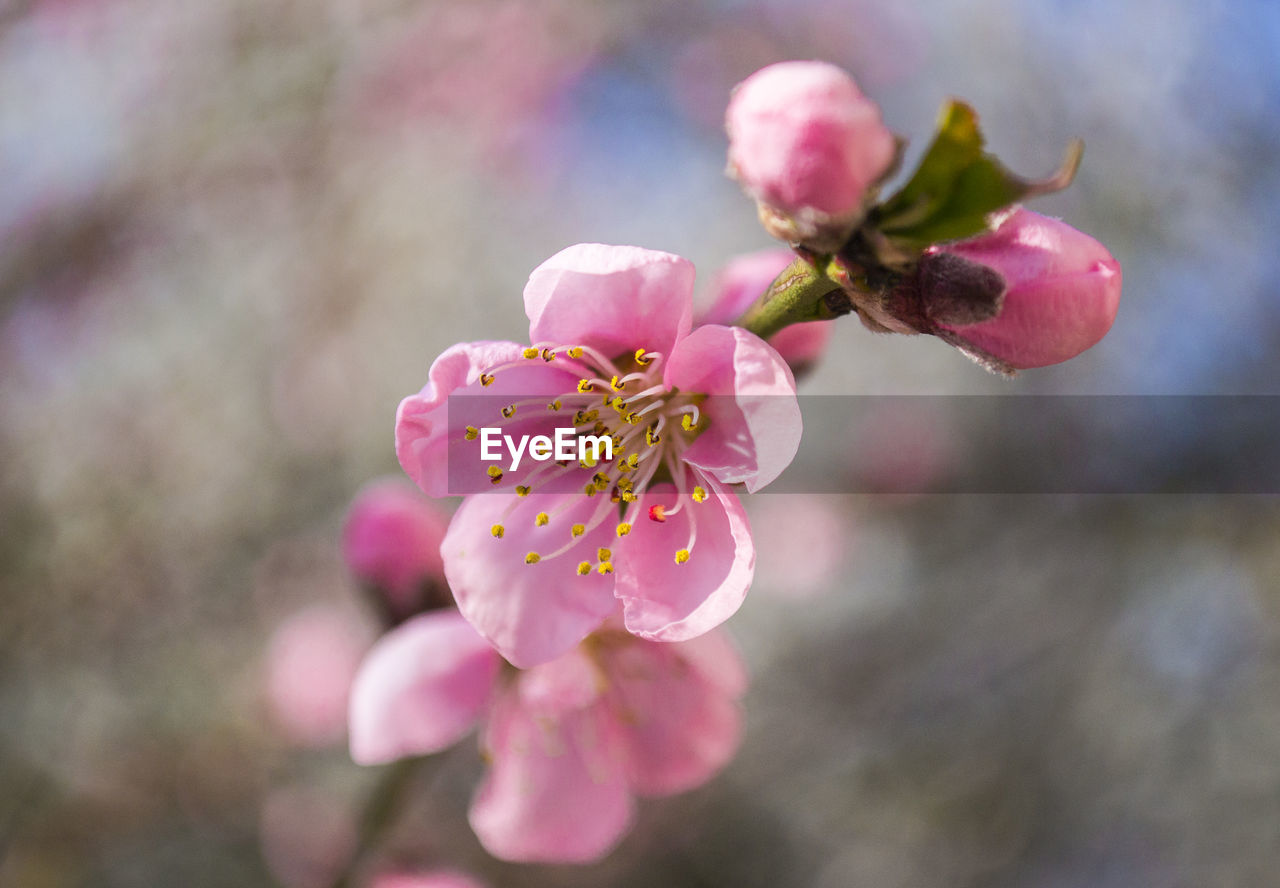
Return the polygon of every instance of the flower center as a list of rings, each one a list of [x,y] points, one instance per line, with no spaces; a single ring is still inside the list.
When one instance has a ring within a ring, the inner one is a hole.
[[[545,462],[514,488],[517,497],[524,497],[569,474],[584,469],[596,469],[581,489],[584,496],[601,501],[588,520],[566,526],[566,540],[553,553],[528,552],[524,562],[531,566],[554,559],[572,549],[581,537],[616,515],[615,535],[619,538],[629,536],[638,520],[663,522],[683,509],[687,499],[704,503],[713,484],[700,470],[684,462],[683,454],[710,421],[698,406],[706,396],[669,389],[662,381],[665,355],[642,348],[627,356],[612,359],[589,346],[542,344],[525,349],[520,360],[489,369],[479,380],[488,387],[500,372],[530,361],[560,361],[578,377],[575,387],[549,400],[542,398],[524,399],[502,406],[496,426],[515,421],[535,409],[565,415],[579,437],[607,437],[612,443],[612,460],[598,460],[587,447],[583,460]],[[644,515],[637,501],[651,483],[669,480],[676,486],[677,501],[673,507],[651,506]],[[611,550],[599,547],[595,559],[578,562],[574,571],[580,576],[613,573]],[[692,509],[688,515],[689,537],[672,555],[676,564],[688,563],[696,542],[696,522]],[[537,512],[535,525],[550,526],[578,502],[571,496],[550,512]],[[504,522],[516,508],[514,501],[491,530],[495,539],[504,537]],[[493,484],[501,483],[503,473],[490,471]]]

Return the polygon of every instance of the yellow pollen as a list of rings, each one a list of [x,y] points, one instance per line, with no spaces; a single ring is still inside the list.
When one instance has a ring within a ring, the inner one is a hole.
[[[549,515],[545,512],[539,512],[535,518],[535,522],[536,526],[544,526],[548,524],[550,520]]]
[[[626,405],[624,399],[620,396],[615,396],[606,403],[617,412],[621,414],[626,413]]]
[[[482,385],[487,387],[494,382],[495,378],[492,374],[482,373],[479,378]]]
[[[577,391],[580,393],[590,393],[593,389],[593,385],[592,381],[585,379],[580,379],[577,385]]]
[[[583,561],[577,567],[577,574],[580,576],[587,576],[591,571],[592,567],[589,562]]]
[[[525,564],[536,564],[541,560],[541,556],[536,551],[529,551],[525,557]]]
[[[612,553],[609,548],[599,547],[597,553],[597,560],[601,562],[606,562],[611,561]]]
[[[593,476],[592,481],[596,489],[603,491],[609,487],[610,483],[610,479],[603,473],[598,472]]]
[[[646,357],[646,349],[640,348],[635,351],[634,358],[636,363],[641,366],[647,366],[653,359]]]
[[[574,524],[571,528],[572,537],[581,537],[585,532],[585,524]]]
[[[627,536],[632,531],[632,525],[626,522],[622,522],[617,525],[616,532],[619,538]]]
[[[516,412],[517,407],[513,404],[502,408],[501,413],[504,418],[511,418]]]
[[[491,466],[487,468],[487,473],[491,480],[491,483],[496,485],[500,482],[503,476],[503,472],[496,466]]]
[[[528,359],[536,359],[539,355],[539,349],[530,347],[523,350],[522,353],[523,358]]]
[[[598,573],[601,575],[609,575],[613,573],[614,569],[612,563],[606,561],[598,565]]]
[[[527,496],[530,492],[530,487],[526,485],[518,485],[515,489],[516,495],[522,497]]]
[[[467,426],[465,432],[465,439],[469,441],[476,440],[479,434],[479,430],[473,426]]]
[[[653,446],[661,441],[661,436],[654,431],[653,427],[646,430],[646,444],[649,446]]]
[[[626,462],[631,469],[635,469],[638,468],[639,458],[639,454],[633,453],[628,456]]]
[[[562,402],[558,399],[548,404],[548,410],[555,411],[559,411],[562,407]]]
[[[680,549],[675,554],[675,562],[678,564],[683,564],[689,561],[691,554],[688,549]]]
[[[617,485],[622,491],[630,491],[634,489],[634,482],[631,478],[618,478]]]
[[[584,492],[588,497],[595,496],[597,492],[596,485],[592,482],[587,482],[584,488]]]
[[[622,391],[625,387],[625,383],[621,382],[620,381],[618,376],[614,375],[611,380],[610,386],[615,391]]]
[[[548,362],[553,361],[556,357],[556,353],[550,348],[543,348],[541,351],[541,356],[544,361]]]
[[[638,424],[641,418],[639,414],[634,412],[623,413],[622,419],[629,424]]]
[[[700,503],[704,501],[708,498],[708,493],[702,486],[695,486],[692,493],[692,499],[696,502]]]
[[[681,422],[682,428],[686,431],[694,431],[696,427],[691,414],[684,414]]]
[[[491,533],[494,538],[501,539],[503,536],[505,531],[503,525],[499,524],[494,524],[491,528]]]
[[[633,493],[629,491],[623,491],[620,495],[621,501],[628,503],[636,501],[638,497]]]
[[[575,346],[568,349],[567,353],[570,358],[577,359],[583,357],[583,349],[579,346]]]

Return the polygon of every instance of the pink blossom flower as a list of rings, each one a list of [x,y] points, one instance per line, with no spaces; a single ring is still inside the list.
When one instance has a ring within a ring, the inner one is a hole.
[[[727,636],[715,631],[685,643],[659,644],[639,639],[611,625],[561,657],[528,670],[512,670],[458,613],[440,610],[417,617],[383,636],[364,662],[353,687],[350,723],[351,753],[359,764],[377,764],[445,749],[483,721],[482,742],[490,768],[473,800],[468,817],[483,845],[495,856],[512,861],[585,862],[604,856],[628,830],[633,814],[634,796],[662,796],[686,791],[710,779],[735,753],[742,729],[738,700],[746,686],[745,668]]]
[[[726,113],[730,172],[756,200],[790,217],[811,214],[831,218],[859,217],[869,187],[889,169],[895,154],[895,138],[883,124],[878,106],[862,94],[850,76],[834,65],[815,61],[794,61],[772,64],[751,75],[736,88]]]
[[[941,326],[964,343],[1015,368],[1032,368],[1066,361],[1100,341],[1110,329],[1117,312],[1122,280],[1120,265],[1100,242],[1060,221],[1018,207],[995,231],[973,239],[929,248],[924,255],[953,254],[995,269],[1004,279],[1007,287],[998,316],[974,324]]]
[[[621,601],[626,630],[654,641],[685,641],[719,624],[738,608],[751,582],[755,555],[744,510],[729,484],[743,483],[752,493],[777,477],[796,453],[802,425],[791,371],[774,349],[744,329],[709,324],[692,331],[693,266],[678,256],[631,247],[577,245],[554,256],[533,272],[524,293],[532,346],[500,341],[454,345],[433,363],[425,389],[401,403],[395,433],[401,466],[428,495],[493,490],[467,496],[456,513],[442,545],[445,573],[463,616],[512,663],[523,668],[558,658],[600,625]],[[516,472],[479,461],[477,427],[500,427],[509,434],[538,433],[570,425],[579,432],[613,436],[614,459],[598,464],[526,461]]]
[[[293,742],[303,746],[320,747],[341,741],[346,731],[349,692],[353,678],[372,638],[353,610],[331,605],[316,605],[293,615],[276,630],[268,646],[265,667],[266,700],[277,727]]]
[[[716,275],[711,285],[712,302],[705,312],[695,318],[695,324],[732,324],[767,290],[774,279],[797,258],[791,250],[776,248],[744,254],[731,259]],[[795,371],[806,369],[820,358],[834,332],[833,321],[816,321],[790,325],[767,340]]]
[[[443,566],[439,549],[447,527],[447,518],[438,507],[401,479],[384,479],[369,483],[355,497],[348,511],[342,537],[343,557],[352,572],[359,580],[372,586],[383,596],[394,617],[404,619],[427,604],[452,602],[426,602],[428,586],[443,579]]]

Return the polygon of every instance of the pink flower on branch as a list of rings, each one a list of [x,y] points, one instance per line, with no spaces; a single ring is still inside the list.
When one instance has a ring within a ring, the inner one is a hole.
[[[728,762],[740,743],[741,713],[737,701],[746,688],[746,670],[728,638],[717,631],[680,644],[657,644],[639,639],[610,625],[567,654],[528,670],[512,670],[456,612],[439,611],[414,618],[383,637],[364,661],[352,691],[350,730],[352,757],[360,764],[378,764],[442,750],[463,737],[479,721],[489,770],[470,807],[470,821],[485,848],[496,856],[511,861],[588,862],[607,854],[630,827],[635,796],[658,797],[682,792],[702,784]]]
[[[755,556],[745,514],[730,485],[742,483],[753,493],[777,477],[796,453],[802,428],[792,372],[774,349],[744,329],[709,324],[692,331],[693,266],[679,256],[632,247],[577,245],[555,255],[532,273],[524,294],[532,345],[483,341],[454,346],[433,363],[425,389],[401,402],[396,429],[397,454],[406,472],[429,495],[468,492],[442,544],[445,573],[463,615],[513,664],[526,668],[562,656],[613,614],[620,599],[627,631],[657,641],[686,641],[716,626],[738,608],[751,582]],[[614,459],[532,462],[506,470],[480,460],[479,428],[498,428],[508,435],[541,434],[568,425],[578,434],[610,436]]]
[[[991,356],[1013,368],[1033,368],[1067,361],[1099,342],[1111,328],[1117,313],[1122,281],[1120,265],[1096,239],[1060,221],[1019,207],[991,233],[968,240],[927,248],[921,263],[921,278],[940,277],[931,271],[941,257],[956,257],[995,270],[1003,280],[1003,295],[995,317],[970,324],[938,323],[943,337],[981,357]]]

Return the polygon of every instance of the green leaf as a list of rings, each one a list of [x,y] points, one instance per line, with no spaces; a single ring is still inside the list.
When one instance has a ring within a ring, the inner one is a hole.
[[[1070,143],[1060,168],[1050,177],[1040,180],[1025,179],[1009,171],[995,156],[983,150],[984,142],[975,110],[963,102],[951,99],[942,108],[935,138],[912,177],[904,187],[873,210],[868,223],[898,249],[918,251],[934,243],[971,237],[990,229],[992,214],[1024,199],[1064,189],[1074,177],[1082,155],[1083,143],[1076,139]]]

